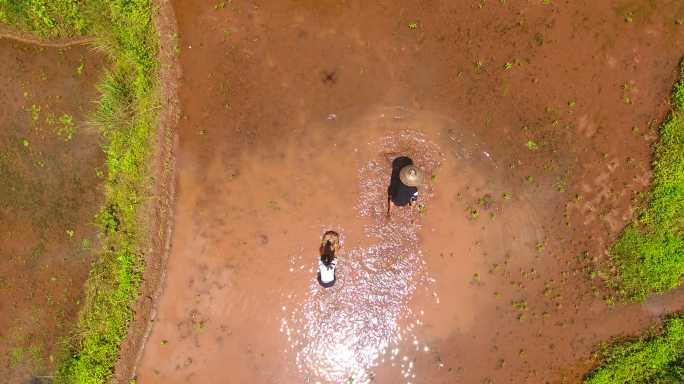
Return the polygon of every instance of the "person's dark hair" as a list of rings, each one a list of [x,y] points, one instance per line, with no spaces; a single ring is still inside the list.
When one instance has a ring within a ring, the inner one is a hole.
[[[398,180],[399,178],[399,174],[402,168],[409,165],[413,165],[414,164],[412,159],[406,156],[402,156],[395,158],[392,163],[392,173],[391,177],[394,181],[394,179]]]
[[[321,260],[324,265],[328,266],[333,260],[335,256],[334,253],[333,243],[329,240],[328,240],[322,245],[321,250]]]

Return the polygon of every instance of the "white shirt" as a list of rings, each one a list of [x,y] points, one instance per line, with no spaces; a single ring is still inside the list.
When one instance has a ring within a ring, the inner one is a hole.
[[[319,271],[322,283],[332,283],[335,279],[335,269],[337,261],[335,257],[332,262],[327,266],[321,261],[319,261]]]

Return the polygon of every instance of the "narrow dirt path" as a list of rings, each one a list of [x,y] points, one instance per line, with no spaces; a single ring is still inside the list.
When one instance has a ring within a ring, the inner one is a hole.
[[[0,39],[9,39],[25,43],[44,47],[61,48],[78,45],[85,45],[95,41],[95,37],[87,36],[61,39],[44,39],[31,34],[22,32],[11,28],[0,23]]]
[[[674,21],[684,17],[684,4],[675,0],[646,4],[624,1],[555,3],[514,1],[476,3],[265,1],[253,3],[184,1],[174,3],[178,22],[181,77],[177,189],[171,254],[158,311],[136,374],[140,383],[230,382],[271,383],[315,382],[496,383],[578,382],[591,366],[592,348],[611,337],[638,333],[666,312],[684,308],[681,291],[638,305],[609,307],[595,267],[606,262],[608,245],[632,215],[634,195],[648,189],[650,149],[658,121],[667,110],[667,99],[684,46],[682,26]],[[383,194],[392,157],[408,153],[432,175],[421,199],[427,205],[422,213],[400,211],[385,220]],[[315,279],[318,240],[328,228],[343,233],[339,284],[327,291],[318,286]]]

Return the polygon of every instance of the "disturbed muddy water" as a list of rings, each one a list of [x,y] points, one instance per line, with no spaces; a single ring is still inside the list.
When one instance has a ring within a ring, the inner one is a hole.
[[[103,167],[103,159],[98,131],[85,123],[97,96],[95,85],[103,65],[103,58],[84,46],[61,49],[38,47],[0,38],[0,381],[8,383],[25,383],[29,380],[53,375],[61,348],[60,340],[72,329],[83,291],[83,283],[87,276],[93,250],[97,247],[93,217],[97,210],[102,192],[96,170]]]
[[[606,262],[608,245],[631,216],[634,196],[648,187],[650,150],[657,120],[662,118],[684,44],[682,2],[587,1],[567,2],[342,2],[292,1],[210,4],[200,1],[176,2],[180,36],[182,118],[179,129],[178,190],[172,254],[154,325],[137,371],[140,383],[213,382],[240,383],[364,383],[500,383],[579,382],[592,366],[591,353],[598,343],[615,336],[636,334],[665,313],[684,308],[680,291],[642,305],[610,307],[604,301],[605,290],[596,271]],[[407,153],[432,176],[422,193],[423,213],[396,210],[390,219],[384,218],[384,196],[392,157]],[[342,234],[337,285],[325,291],[315,280],[320,237],[329,228]]]
[[[343,112],[306,126],[308,135],[285,141],[277,148],[257,149],[228,165],[235,171],[223,173],[224,160],[202,164],[186,157],[179,160],[179,198],[192,201],[187,209],[179,203],[176,222],[189,228],[178,227],[165,293],[160,304],[159,321],[144,357],[156,361],[147,368],[145,358],[139,375],[141,382],[198,381],[235,377],[238,382],[352,381],[363,383],[380,374],[373,369],[384,366],[387,375],[410,382],[414,377],[415,354],[431,353],[431,346],[418,331],[425,319],[447,327],[435,330],[446,336],[455,325],[468,329],[481,311],[494,301],[471,280],[478,270],[483,274],[485,267],[477,257],[478,239],[484,236],[492,243],[484,248],[502,254],[530,249],[539,241],[532,222],[534,215],[521,200],[504,205],[498,201],[505,188],[496,181],[500,171],[485,149],[465,135],[458,122],[399,108],[379,108],[360,119],[355,112]],[[421,191],[422,211],[396,208],[389,219],[386,215],[386,192],[393,158],[410,155],[432,180]],[[336,286],[322,289],[315,278],[320,235],[330,228],[343,234]],[[486,189],[490,200],[477,209],[487,216],[487,230],[481,229],[465,205]],[[199,167],[205,168],[211,193],[184,184],[184,175],[191,179]],[[237,364],[228,372],[224,371],[226,358]],[[518,228],[516,232],[504,237],[506,226]]]

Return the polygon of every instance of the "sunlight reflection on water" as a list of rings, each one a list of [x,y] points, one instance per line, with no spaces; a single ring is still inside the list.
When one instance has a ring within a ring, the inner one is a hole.
[[[386,201],[386,192],[393,158],[406,154],[429,175],[440,165],[441,155],[437,147],[417,131],[401,131],[396,134],[384,137],[368,145],[381,151],[359,170],[360,198],[357,209],[361,216],[371,218],[371,223],[364,228],[367,237],[377,243],[370,246],[353,248],[342,254],[338,272],[338,283],[331,289],[321,289],[316,281],[312,280],[302,305],[285,312],[286,316],[281,321],[281,330],[287,337],[290,348],[295,355],[297,369],[307,378],[337,383],[369,383],[373,377],[371,370],[380,362],[391,361],[393,366],[398,366],[407,383],[415,376],[413,363],[406,351],[400,351],[399,346],[402,340],[412,342],[414,351],[428,351],[430,347],[420,345],[415,334],[416,325],[421,325],[420,319],[407,308],[408,301],[418,287],[428,285],[431,280],[427,275],[418,240],[419,212],[406,210],[395,210],[391,221],[385,218],[385,205],[378,202]],[[431,186],[421,187],[421,201],[427,201],[431,195]],[[401,329],[400,320],[407,320],[410,325]]]

